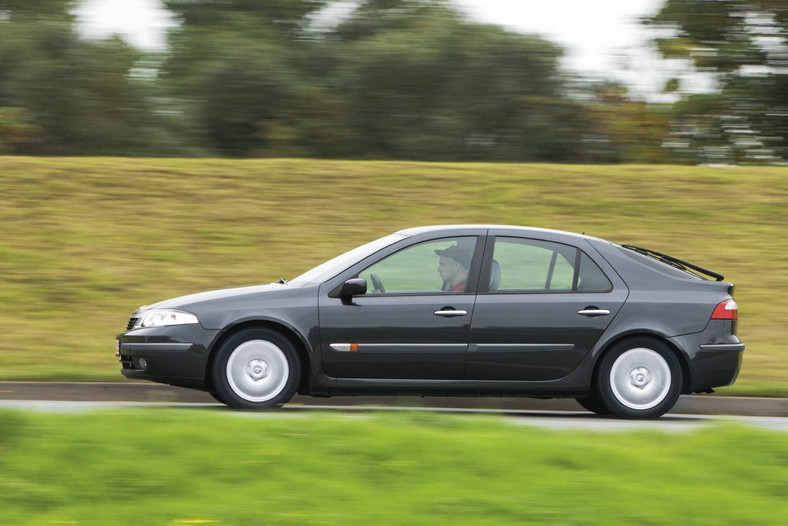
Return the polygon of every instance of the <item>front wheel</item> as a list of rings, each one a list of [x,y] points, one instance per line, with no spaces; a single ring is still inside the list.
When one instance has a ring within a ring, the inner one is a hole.
[[[215,398],[232,407],[243,409],[263,409],[282,405],[292,397],[298,386],[301,368],[298,356],[292,344],[280,334],[267,329],[246,329],[230,337],[220,348],[212,370]]]
[[[595,381],[596,386],[595,393],[600,403],[613,415],[625,418],[637,418],[642,419],[657,418],[671,409],[675,404],[681,392],[682,380],[682,370],[678,358],[666,344],[650,338],[635,338],[617,344],[602,358]]]

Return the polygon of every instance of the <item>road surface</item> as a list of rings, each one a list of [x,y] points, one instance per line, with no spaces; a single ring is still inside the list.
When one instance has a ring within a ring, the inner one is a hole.
[[[670,413],[655,421],[630,421],[605,418],[586,412],[573,399],[479,398],[418,397],[414,396],[317,398],[298,395],[281,410],[257,413],[235,412],[217,403],[208,393],[147,382],[103,382],[60,383],[54,382],[0,382],[0,407],[29,411],[64,412],[95,410],[115,410],[127,407],[189,407],[212,411],[228,411],[239,415],[263,418],[304,416],[305,411],[361,415],[375,411],[420,411],[500,415],[517,424],[560,429],[583,429],[605,431],[632,429],[656,429],[666,431],[685,431],[713,425],[719,420],[732,420],[751,426],[788,431],[788,399],[748,398],[703,395],[682,397]]]

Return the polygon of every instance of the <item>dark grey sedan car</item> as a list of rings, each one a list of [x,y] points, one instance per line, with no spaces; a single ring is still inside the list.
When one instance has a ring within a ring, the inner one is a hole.
[[[736,381],[744,346],[736,336],[738,310],[732,296],[734,286],[717,273],[648,249],[612,243],[593,237],[543,229],[487,225],[417,227],[390,235],[347,252],[287,282],[201,293],[169,300],[137,309],[115,345],[124,376],[206,390],[223,403],[237,408],[260,409],[284,404],[297,392],[314,396],[381,394],[572,397],[593,412],[631,418],[655,418],[670,410],[681,393],[707,392]]]

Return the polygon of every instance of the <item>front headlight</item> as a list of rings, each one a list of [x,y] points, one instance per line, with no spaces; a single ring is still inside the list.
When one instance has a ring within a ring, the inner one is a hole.
[[[175,325],[194,324],[199,323],[198,318],[193,314],[176,310],[166,309],[151,309],[140,314],[132,329],[156,327]]]

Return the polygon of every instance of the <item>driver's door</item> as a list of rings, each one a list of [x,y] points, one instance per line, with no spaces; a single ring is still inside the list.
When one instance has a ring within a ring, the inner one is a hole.
[[[337,378],[403,379],[462,379],[464,374],[480,259],[481,243],[477,243],[477,236],[460,236],[417,243],[403,248],[346,277],[361,277],[368,282],[367,294],[348,299],[334,298],[321,289],[319,304],[321,349],[325,374]],[[439,253],[450,247],[467,251],[471,260],[465,291],[443,291],[445,286],[438,272]]]

